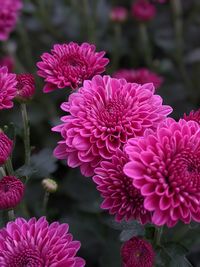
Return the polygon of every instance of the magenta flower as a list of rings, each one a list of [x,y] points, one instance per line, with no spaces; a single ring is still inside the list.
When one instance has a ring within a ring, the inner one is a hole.
[[[59,88],[72,87],[70,88],[75,89],[82,84],[84,80],[92,78],[94,75],[99,74],[105,71],[105,67],[109,61],[107,58],[104,58],[105,52],[95,52],[96,46],[86,43],[81,44],[80,46],[76,43],[71,42],[68,44],[56,44],[51,51],[51,53],[44,53],[41,57],[42,61],[37,63],[38,69],[39,67],[38,75],[45,78],[46,85],[42,90],[47,93]]]
[[[181,120],[177,122],[172,119],[166,119],[165,123],[161,123],[155,132],[146,134],[141,138],[129,140],[125,150],[129,156],[130,162],[125,165],[124,170],[126,175],[133,179],[133,185],[139,189],[144,198],[144,207],[148,210],[152,212],[152,222],[158,226],[166,224],[170,227],[174,226],[179,220],[187,224],[193,220],[200,223],[200,196],[199,192],[200,188],[200,128],[197,122]]]
[[[21,11],[22,5],[22,4],[21,0],[0,0],[0,40],[2,40],[4,41],[8,39],[10,34],[13,30],[15,28],[20,9]]]
[[[8,73],[8,71],[7,67],[1,67],[0,70],[0,110],[4,109],[8,109],[13,107],[13,100],[16,95],[17,91],[16,86],[17,85],[16,76],[15,74]]]
[[[155,253],[152,246],[147,240],[138,237],[134,237],[124,243],[121,248],[122,266],[123,267],[153,267],[155,258]]]
[[[132,183],[132,179],[126,176],[123,171],[123,167],[128,161],[127,155],[125,153],[118,149],[113,156],[111,160],[103,161],[101,162],[99,167],[95,169],[95,175],[96,174],[93,178],[94,182],[98,185],[97,188],[101,193],[101,195],[104,199],[101,208],[109,210],[110,214],[115,215],[116,221],[120,221],[123,219],[128,220],[132,219],[139,220],[143,225],[151,219],[150,213],[144,207],[143,203],[144,199],[139,190],[134,187]]]
[[[4,176],[0,181],[0,209],[8,209],[16,207],[20,202],[21,201],[24,194],[24,184],[17,178],[13,176]]]
[[[2,131],[1,129],[0,131],[0,166],[4,164],[7,160],[12,152],[13,146],[13,141],[8,138],[7,135],[5,135]]]
[[[26,100],[24,101],[31,99],[35,92],[35,83],[34,76],[31,74],[18,74],[17,77],[17,96],[16,98],[20,100]]]
[[[144,22],[146,22],[152,20],[155,16],[157,11],[155,5],[154,5],[147,1],[149,0],[137,0],[133,2],[131,9],[132,16],[139,21]]]
[[[119,6],[115,6],[117,7],[113,7],[111,10],[110,15],[110,19],[115,22],[123,22],[127,19],[128,13],[127,9],[125,7]]]
[[[188,121],[193,120],[191,121],[196,121],[200,126],[200,109],[196,111],[192,110],[189,114],[189,115],[184,114],[183,116],[184,120]]]
[[[6,66],[8,68],[8,72],[13,72],[14,66],[14,59],[10,56],[4,56],[4,57],[0,59],[0,67]]]
[[[6,227],[0,230],[0,267],[6,267],[10,266],[15,267],[22,267],[26,266],[35,267],[73,267],[81,267],[85,266],[85,261],[81,258],[75,256],[80,247],[80,242],[74,241],[72,235],[68,232],[69,224],[59,224],[57,221],[49,225],[45,217],[42,217],[38,220],[32,218],[28,221],[22,218],[18,218],[13,222],[9,222]]]
[[[64,103],[60,106],[63,110],[71,114],[62,117],[63,124],[53,128],[53,131],[57,131],[61,133],[62,139],[53,153],[57,158],[67,160],[69,167],[75,167],[79,166],[83,175],[91,177],[94,173],[94,169],[98,166],[100,161],[104,159],[111,159],[116,150],[122,148],[129,138],[137,136],[141,136],[146,128],[155,129],[160,122],[172,111],[171,107],[162,105],[162,99],[159,95],[154,95],[154,88],[152,84],[146,84],[142,86],[135,84],[128,83],[123,79],[115,79],[108,76],[96,76],[90,81],[85,81],[82,88],[70,95],[69,102]]]
[[[157,74],[145,68],[141,68],[139,69],[123,69],[116,71],[113,75],[113,77],[118,78],[122,78],[126,79],[127,82],[133,83],[137,83],[142,85],[146,83],[153,83],[156,89],[157,89],[161,86],[163,82],[163,78]]]

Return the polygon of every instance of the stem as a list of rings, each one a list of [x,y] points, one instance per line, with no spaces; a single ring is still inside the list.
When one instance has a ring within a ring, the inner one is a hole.
[[[83,0],[83,11],[85,19],[85,24],[87,28],[87,35],[88,35],[87,37],[89,42],[91,43],[95,43],[95,22],[93,17],[92,19],[90,12],[90,8],[89,1],[87,0]]]
[[[44,196],[43,203],[43,211],[46,216],[47,206],[48,202],[50,193],[46,191]]]
[[[139,30],[141,45],[142,51],[141,51],[144,55],[144,59],[147,66],[150,67],[152,66],[152,53],[150,45],[149,38],[146,25],[145,23],[139,23]]]
[[[119,63],[120,46],[121,34],[121,25],[119,23],[115,23],[114,26],[114,38],[115,36],[114,40],[113,55],[113,70],[114,70],[118,69]]]
[[[2,176],[6,176],[6,173],[3,167],[0,167],[0,171],[2,175]]]
[[[195,103],[196,103],[197,99],[195,93],[192,82],[191,81],[185,66],[183,59],[183,46],[184,42],[183,37],[183,28],[182,11],[182,7],[181,0],[170,0],[172,10],[173,14],[174,27],[175,31],[175,40],[176,44],[175,59],[177,65],[179,69],[180,74],[185,84],[192,93],[190,93],[190,100]]]
[[[9,210],[8,211],[8,217],[9,221],[11,221],[15,220],[15,216],[14,211],[13,209]]]
[[[24,134],[24,139],[25,155],[25,164],[28,165],[29,165],[30,161],[31,148],[30,145],[30,130],[28,116],[25,102],[20,104],[22,117],[23,122]]]
[[[163,227],[159,227],[161,228],[155,228],[155,230],[154,241],[157,246],[160,246],[161,242],[162,235],[163,231]]]
[[[8,158],[8,159],[5,164],[5,166],[9,175],[13,175],[14,173],[13,167],[12,164],[11,158]]]

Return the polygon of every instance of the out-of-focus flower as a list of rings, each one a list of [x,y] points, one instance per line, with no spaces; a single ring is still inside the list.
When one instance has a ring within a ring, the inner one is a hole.
[[[163,78],[157,74],[145,68],[140,68],[142,69],[123,69],[116,71],[113,75],[113,77],[118,78],[123,78],[127,80],[127,82],[134,83],[142,84],[149,83],[153,83],[156,89],[157,89],[161,86],[163,82]]]
[[[11,73],[8,73],[8,71],[7,67],[0,67],[0,110],[4,109],[8,109],[13,107],[13,100],[15,97],[17,93],[16,85],[17,85],[16,75]]]
[[[46,191],[50,193],[53,193],[57,191],[58,186],[55,180],[54,180],[50,178],[46,178],[42,180],[42,185],[45,190]]]
[[[8,39],[10,34],[13,30],[15,28],[20,9],[21,11],[22,5],[22,4],[21,0],[0,0],[0,40],[4,40],[3,41]]]
[[[23,196],[24,192],[24,184],[17,178],[13,176],[4,176],[0,181],[0,209],[8,209],[16,207],[20,202]]]
[[[144,207],[148,210],[152,212],[152,222],[158,226],[166,224],[169,227],[173,227],[179,220],[187,224],[193,221],[200,222],[200,138],[200,128],[197,122],[181,120],[177,122],[169,118],[165,122],[160,124],[155,132],[144,134],[144,138],[134,138],[129,140],[125,150],[129,156],[130,162],[125,165],[124,170],[126,175],[133,179],[133,185],[139,189],[144,198]]]
[[[35,92],[35,83],[34,76],[31,74],[17,74],[17,95],[16,97],[17,99],[25,101],[31,99]]]
[[[143,239],[139,237],[134,237],[124,243],[121,248],[122,266],[125,267],[153,267],[155,257],[155,253],[152,246],[148,241]]]
[[[1,129],[0,132],[0,166],[2,165],[6,162],[10,155],[12,151],[13,147],[13,141],[8,138],[7,135],[5,135],[2,131]]]
[[[133,2],[131,9],[131,13],[133,17],[139,21],[144,22],[146,22],[152,20],[155,16],[157,11],[155,5],[150,3],[148,0],[137,0]]]
[[[117,7],[113,7],[111,10],[110,15],[110,19],[115,22],[123,22],[127,19],[128,13],[127,9],[125,7],[119,6],[115,6]]]
[[[92,176],[94,173],[94,169],[98,166],[100,161],[104,159],[111,159],[116,150],[122,148],[129,138],[137,136],[141,136],[146,128],[155,129],[160,122],[172,111],[171,107],[162,105],[162,99],[159,95],[154,95],[154,89],[153,84],[148,84],[142,85],[128,83],[123,79],[115,79],[108,76],[101,77],[97,75],[90,81],[85,81],[82,88],[69,96],[69,101],[62,104],[61,108],[65,111],[71,114],[62,117],[63,124],[53,128],[53,130],[61,133],[62,139],[54,151],[54,155],[59,159],[65,159],[70,167],[80,167],[82,174],[86,176]]]
[[[69,224],[60,224],[56,221],[49,225],[45,217],[42,217],[38,220],[32,218],[27,221],[22,218],[18,218],[13,222],[9,222],[6,227],[0,230],[0,266],[5,267],[9,266],[16,267],[30,266],[31,267],[55,266],[64,267],[81,267],[85,266],[85,261],[81,258],[75,256],[80,247],[80,242],[74,241],[72,235],[68,232]]]
[[[100,74],[105,71],[105,67],[109,61],[107,58],[104,58],[105,52],[96,52],[96,46],[86,43],[79,45],[73,42],[68,43],[70,44],[56,44],[51,51],[51,53],[44,53],[41,57],[42,61],[37,63],[38,69],[38,75],[45,78],[46,85],[44,86],[43,91],[47,93],[59,88],[72,87],[70,88],[75,89],[82,84],[84,80],[92,78],[95,74]]]
[[[196,121],[200,126],[200,109],[196,111],[192,110],[189,114],[189,115],[184,114],[183,116],[184,120],[188,121],[193,120],[191,121]]]
[[[109,210],[110,214],[115,215],[116,221],[121,221],[122,219],[131,220],[139,220],[143,224],[151,220],[150,212],[145,209],[143,203],[144,199],[139,190],[134,187],[132,183],[132,179],[128,177],[124,174],[123,169],[124,165],[129,161],[125,153],[118,149],[112,159],[107,161],[102,161],[99,167],[95,169],[95,175],[93,178],[94,182],[98,185],[97,188],[101,193],[101,194],[104,199],[103,203],[101,204],[101,208]]]
[[[167,0],[154,0],[154,2],[156,2],[160,4],[162,4],[167,2]]]
[[[14,59],[10,56],[6,56],[0,59],[0,67],[6,66],[8,68],[8,72],[13,72],[14,66]]]

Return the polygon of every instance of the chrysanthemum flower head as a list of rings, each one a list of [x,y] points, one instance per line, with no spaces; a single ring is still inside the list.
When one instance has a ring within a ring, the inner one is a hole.
[[[31,99],[35,92],[35,83],[34,76],[31,74],[17,74],[17,94],[16,98],[20,100],[26,101]]]
[[[0,130],[0,166],[2,165],[6,162],[10,155],[12,151],[13,147],[13,141],[8,138],[6,134],[5,135],[1,129]]]
[[[75,89],[82,84],[84,80],[92,78],[95,74],[100,74],[105,71],[105,66],[108,64],[109,60],[104,57],[105,53],[104,51],[96,52],[96,47],[88,43],[83,43],[80,45],[71,41],[69,44],[56,44],[51,51],[51,53],[44,53],[41,57],[42,61],[37,63],[38,69],[38,75],[45,79],[46,84],[43,91],[47,93],[59,88],[72,87],[70,88]]]
[[[144,199],[139,190],[134,187],[132,183],[132,179],[126,176],[123,171],[123,167],[128,161],[127,155],[122,151],[118,149],[113,156],[111,160],[103,161],[101,162],[99,167],[95,169],[95,176],[92,178],[97,185],[97,189],[101,192],[101,194],[104,199],[101,208],[108,210],[110,214],[115,215],[116,221],[121,221],[122,219],[129,220],[139,220],[143,224],[149,221],[151,217],[150,212],[145,209],[143,203]]]
[[[8,39],[11,32],[15,27],[19,13],[22,7],[22,3],[21,0],[0,0],[0,40],[4,40],[3,41]]]
[[[17,84],[16,75],[11,73],[8,73],[8,71],[7,67],[0,67],[0,110],[4,109],[8,109],[13,107],[13,100],[16,95],[17,91],[16,86]]]
[[[81,267],[85,266],[85,261],[81,258],[75,256],[80,247],[80,242],[74,241],[72,235],[68,231],[68,224],[59,224],[57,221],[49,225],[45,217],[41,217],[38,221],[34,218],[27,221],[22,218],[18,218],[13,222],[9,222],[6,227],[0,230],[0,267],[6,267],[10,266],[15,267],[22,267],[26,266],[35,267],[51,266],[60,267]]]
[[[4,176],[0,181],[0,209],[8,209],[16,207],[20,202],[23,196],[24,192],[24,184],[17,178],[13,176]]]
[[[112,8],[110,14],[110,19],[114,22],[120,22],[120,23],[125,21],[127,19],[128,13],[127,9],[125,7],[121,6],[116,6]]]
[[[191,121],[196,121],[200,126],[200,109],[196,111],[192,110],[189,114],[190,115],[184,114],[183,119],[184,117],[184,120],[188,121],[193,120]]]
[[[169,118],[165,122],[160,124],[155,132],[146,134],[142,137],[137,139],[135,138],[129,140],[125,150],[129,156],[130,162],[125,165],[124,170],[125,174],[133,179],[133,185],[139,189],[144,198],[144,207],[148,210],[152,212],[152,222],[158,226],[165,225],[172,228],[179,220],[187,224],[193,220],[200,223],[200,134],[200,128],[197,122],[181,120],[177,122]]]
[[[68,102],[62,104],[61,107],[64,111],[71,113],[61,118],[64,123],[52,129],[61,133],[62,138],[54,152],[55,156],[60,159],[65,159],[70,167],[75,167],[79,166],[83,175],[91,177],[94,173],[94,168],[96,168],[101,160],[106,159],[111,159],[116,150],[122,148],[129,138],[137,136],[141,136],[146,128],[155,129],[160,122],[172,111],[171,107],[162,105],[162,99],[159,95],[154,95],[154,89],[153,84],[146,84],[142,86],[135,84],[128,83],[123,79],[115,79],[108,76],[101,77],[97,75],[90,81],[85,81],[83,87],[76,92],[70,95]]]
[[[153,267],[155,256],[155,254],[151,244],[146,240],[139,237],[134,237],[124,243],[121,248],[122,266],[125,267]]]
[[[132,16],[139,21],[144,22],[146,22],[152,20],[155,16],[157,11],[155,5],[151,4],[148,0],[137,0],[133,2],[131,10]]]
[[[151,71],[146,68],[142,68],[138,69],[121,69],[117,71],[113,74],[113,77],[118,78],[122,78],[126,79],[127,82],[133,83],[137,83],[142,85],[146,83],[153,83],[156,89],[157,89],[161,86],[163,82],[163,78],[157,74]]]

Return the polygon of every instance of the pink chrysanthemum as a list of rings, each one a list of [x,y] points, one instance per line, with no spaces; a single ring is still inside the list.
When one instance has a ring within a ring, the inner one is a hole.
[[[196,121],[200,126],[200,109],[196,111],[192,110],[189,114],[189,115],[184,114],[183,116],[184,120],[188,121],[193,120],[191,121]]]
[[[21,0],[0,0],[0,40],[7,40],[12,30],[15,28],[20,9],[22,8],[22,4]]]
[[[34,76],[31,74],[18,74],[17,77],[17,98],[21,100],[27,100],[31,99],[35,92],[35,83]]]
[[[61,133],[62,138],[54,152],[55,156],[60,159],[65,159],[70,167],[75,167],[80,166],[82,174],[86,176],[93,176],[94,170],[102,159],[111,159],[118,148],[122,148],[129,138],[137,136],[141,136],[146,128],[155,129],[160,122],[172,111],[171,107],[162,105],[162,99],[159,95],[154,95],[154,88],[152,84],[146,84],[142,86],[135,84],[128,83],[123,79],[115,79],[108,76],[101,77],[97,75],[90,81],[85,81],[83,87],[76,92],[70,95],[69,102],[64,103],[60,106],[63,110],[71,114],[61,118],[64,123],[52,129]]]
[[[137,139],[135,138],[129,140],[125,150],[129,156],[130,162],[125,165],[124,170],[125,174],[133,179],[133,185],[140,190],[144,198],[144,207],[148,210],[152,212],[152,222],[158,226],[166,224],[170,227],[174,226],[179,220],[187,224],[192,220],[200,222],[200,134],[200,128],[197,122],[181,120],[177,122],[172,119],[166,119],[165,123],[161,123],[155,132],[145,134],[145,136]]]
[[[125,267],[153,267],[155,256],[155,254],[151,244],[148,241],[138,237],[134,237],[124,243],[121,248],[122,266]]]
[[[0,59],[0,67],[6,66],[8,68],[8,72],[13,72],[14,66],[14,59],[10,56],[4,56],[4,57]]]
[[[123,69],[119,70],[113,74],[113,77],[118,78],[123,78],[127,80],[127,82],[134,83],[142,84],[142,85],[146,83],[153,83],[156,89],[157,89],[161,86],[163,82],[163,78],[157,74],[145,68],[140,68],[142,69]]]
[[[13,100],[16,95],[17,91],[16,86],[17,85],[16,76],[15,74],[8,73],[8,71],[7,67],[4,67],[0,68],[0,110],[4,109],[8,109],[13,107]]]
[[[85,261],[81,258],[75,256],[80,247],[80,242],[74,241],[72,235],[68,232],[69,224],[59,224],[57,221],[49,225],[45,217],[41,217],[38,221],[34,217],[28,221],[22,218],[18,218],[13,222],[9,222],[6,227],[0,230],[0,267],[22,267],[26,266],[33,267],[77,267],[81,267],[85,266]]]
[[[0,209],[8,209],[16,207],[20,202],[23,196],[24,192],[24,184],[17,178],[13,176],[4,176],[0,181]]]
[[[131,10],[132,16],[139,21],[144,22],[146,22],[152,20],[155,16],[157,11],[155,5],[151,4],[148,0],[137,0],[133,2]]]
[[[143,224],[149,221],[151,217],[149,212],[145,209],[143,203],[144,199],[139,190],[134,187],[132,183],[132,179],[128,177],[124,174],[123,169],[124,165],[128,162],[128,158],[125,153],[118,149],[115,154],[110,161],[102,161],[99,167],[95,169],[95,175],[93,178],[94,182],[98,185],[97,188],[101,193],[102,197],[105,199],[102,204],[101,208],[109,210],[110,214],[115,215],[116,221],[120,221],[123,219],[128,220],[132,219],[139,220]]]
[[[125,7],[121,6],[115,6],[117,7],[113,7],[111,10],[110,15],[110,19],[115,22],[123,22],[127,19],[128,13],[127,9]]]
[[[13,141],[8,138],[7,135],[5,135],[0,129],[0,166],[4,164],[6,162],[10,155],[12,151],[13,147]]]
[[[44,53],[41,57],[42,61],[37,63],[38,69],[39,67],[38,75],[45,78],[46,85],[43,89],[44,92],[50,92],[55,89],[60,88],[70,87],[74,89],[78,88],[82,84],[84,80],[92,78],[95,74],[100,74],[105,71],[105,67],[109,61],[107,58],[104,58],[105,52],[95,52],[96,46],[86,43],[79,45],[73,42],[68,43],[70,44],[56,44],[51,51],[51,53]]]

